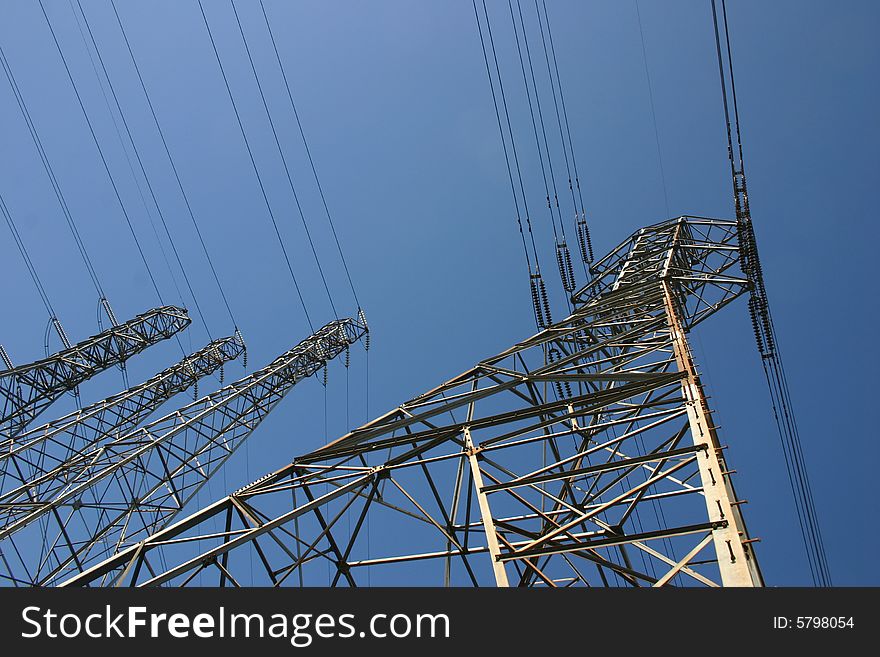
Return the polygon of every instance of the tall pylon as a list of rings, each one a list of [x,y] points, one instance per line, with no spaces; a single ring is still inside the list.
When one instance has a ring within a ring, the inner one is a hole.
[[[534,586],[761,586],[762,577],[711,410],[687,340],[690,330],[750,289],[741,268],[737,221],[681,216],[641,229],[594,265],[592,281],[573,294],[571,315],[456,377],[140,541],[61,583],[67,585],[187,586],[200,583],[218,585],[388,584]],[[744,437],[725,436],[732,445]]]

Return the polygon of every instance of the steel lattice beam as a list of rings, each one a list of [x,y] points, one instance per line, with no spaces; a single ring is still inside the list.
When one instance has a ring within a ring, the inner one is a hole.
[[[160,341],[169,338],[190,324],[186,310],[172,306],[165,306],[153,309],[126,322],[112,327],[92,337],[42,360],[0,372],[0,396],[2,400],[2,414],[0,418],[0,436],[11,437],[19,433],[60,396],[107,368],[124,363],[127,359]]]
[[[470,584],[566,586],[761,585],[761,575],[695,365],[688,350],[686,332],[749,289],[740,269],[736,222],[684,216],[642,229],[597,263],[595,279],[572,297],[576,307],[572,315],[432,390],[137,543],[66,581],[65,585],[192,585],[200,582],[221,585],[327,584],[357,585],[371,575],[372,583]],[[386,538],[378,546],[367,539],[369,523]]]
[[[196,384],[201,378],[218,370],[227,362],[237,359],[244,351],[245,346],[239,334],[214,341],[143,383],[17,436],[0,441],[0,469],[3,473],[0,482],[0,502],[4,501],[9,492],[55,474],[69,480],[73,474],[74,463],[84,463],[83,458],[102,443],[123,436],[136,427],[161,405],[177,394]]]
[[[0,504],[0,546],[6,559],[4,578],[15,583],[50,584],[63,575],[78,571],[164,526],[200,489],[296,383],[314,374],[367,333],[366,325],[350,319],[333,320],[266,367],[157,420],[72,457],[53,470],[4,495]],[[20,547],[35,542],[45,548],[30,554]]]

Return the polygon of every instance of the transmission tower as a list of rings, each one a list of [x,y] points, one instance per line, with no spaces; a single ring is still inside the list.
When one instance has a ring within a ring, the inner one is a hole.
[[[191,323],[184,309],[169,305],[153,309],[122,324],[116,325],[90,338],[40,361],[0,372],[0,394],[2,398],[2,414],[0,418],[0,436],[7,438],[17,435],[41,413],[62,395],[97,374],[113,366],[123,364],[128,358],[165,339],[169,338]]]
[[[593,266],[593,280],[573,294],[571,315],[458,376],[166,528],[142,534],[116,554],[61,582],[65,585],[275,585],[389,583],[551,586],[763,585],[762,578],[712,414],[686,336],[703,321],[751,287],[741,268],[738,222],[696,217],[680,217],[641,229]],[[370,528],[384,539],[370,542]]]
[[[240,335],[217,340],[139,385],[16,436],[0,442],[0,499],[13,490],[59,469],[69,477],[71,459],[81,458],[102,443],[120,437],[136,427],[150,414],[172,397],[194,385],[203,377],[223,367],[224,363],[236,359],[244,352],[245,347]]]
[[[367,326],[362,322],[346,319],[331,322],[262,369],[139,428],[126,432],[112,430],[109,441],[94,440],[91,445],[0,496],[0,547],[4,556],[1,576],[19,585],[51,585],[63,576],[69,576],[165,526],[225,462],[296,383],[316,373],[367,333]]]

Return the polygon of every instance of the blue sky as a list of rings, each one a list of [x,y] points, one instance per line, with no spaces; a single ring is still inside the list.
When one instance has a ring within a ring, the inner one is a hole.
[[[299,385],[201,496],[202,504],[500,351],[531,332],[533,321],[507,177],[470,2],[265,2],[315,161],[373,334],[366,408],[364,353],[356,349],[348,387],[341,365],[330,371],[328,430],[324,433],[323,390],[316,380]],[[878,362],[876,297],[868,273],[878,235],[873,193],[878,183],[878,8],[871,2],[741,1],[729,4],[754,222],[834,581],[839,585],[880,584],[872,548],[877,538],[873,467],[879,456],[871,401]],[[548,0],[579,169],[597,252],[602,254],[639,226],[683,213],[730,217],[732,205],[709,3],[702,0],[640,1],[665,179],[664,197],[634,2]],[[196,4],[192,2],[116,2],[191,202],[249,348],[251,366],[261,365],[308,334]],[[157,304],[37,3],[21,0],[0,2],[0,42],[13,69],[87,247],[118,316],[125,319]],[[768,584],[808,584],[809,577],[745,304],[741,301],[701,327],[693,341],[737,479]],[[73,341],[96,332],[97,299],[6,81],[0,79],[0,187],[61,320]],[[84,6],[154,188],[214,337],[232,329],[186,213],[107,0],[86,0]],[[205,5],[256,158],[316,325],[333,318],[294,208],[229,3],[210,0]],[[180,303],[106,107],[68,1],[44,1],[166,303]],[[239,0],[238,7],[297,188],[341,314],[355,312],[255,1]],[[0,340],[17,364],[41,357],[47,317],[4,226],[0,248],[3,312]],[[504,1],[489,3],[543,258],[552,259],[552,235],[542,212],[543,193]],[[142,379],[180,358],[179,346],[171,340],[130,362],[132,380]],[[119,374],[108,372],[82,388],[88,401],[120,388]],[[199,348],[208,338],[198,319],[183,338],[184,348]],[[51,409],[56,414],[72,405],[68,398]]]

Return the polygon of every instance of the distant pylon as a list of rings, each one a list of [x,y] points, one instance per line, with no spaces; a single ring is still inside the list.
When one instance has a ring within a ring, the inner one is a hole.
[[[170,305],[153,309],[126,322],[112,327],[90,338],[39,361],[0,372],[0,396],[2,403],[0,410],[0,436],[10,437],[19,433],[60,396],[107,368],[124,363],[130,357],[161,341],[169,338],[192,322],[184,309]]]
[[[220,369],[224,363],[238,358],[244,351],[244,344],[237,336],[216,340],[141,384],[14,437],[0,440],[0,501],[10,491],[41,479],[52,472],[63,473],[64,478],[69,479],[73,476],[70,466],[71,460],[91,452],[96,446],[125,435],[166,401],[195,384],[199,379]]]
[[[351,319],[334,320],[260,370],[137,429],[96,444],[0,497],[0,580],[24,585],[52,585],[60,578],[80,571],[164,526],[180,511],[255,429],[296,383],[320,371],[330,359],[336,358],[367,333],[367,327]]]

